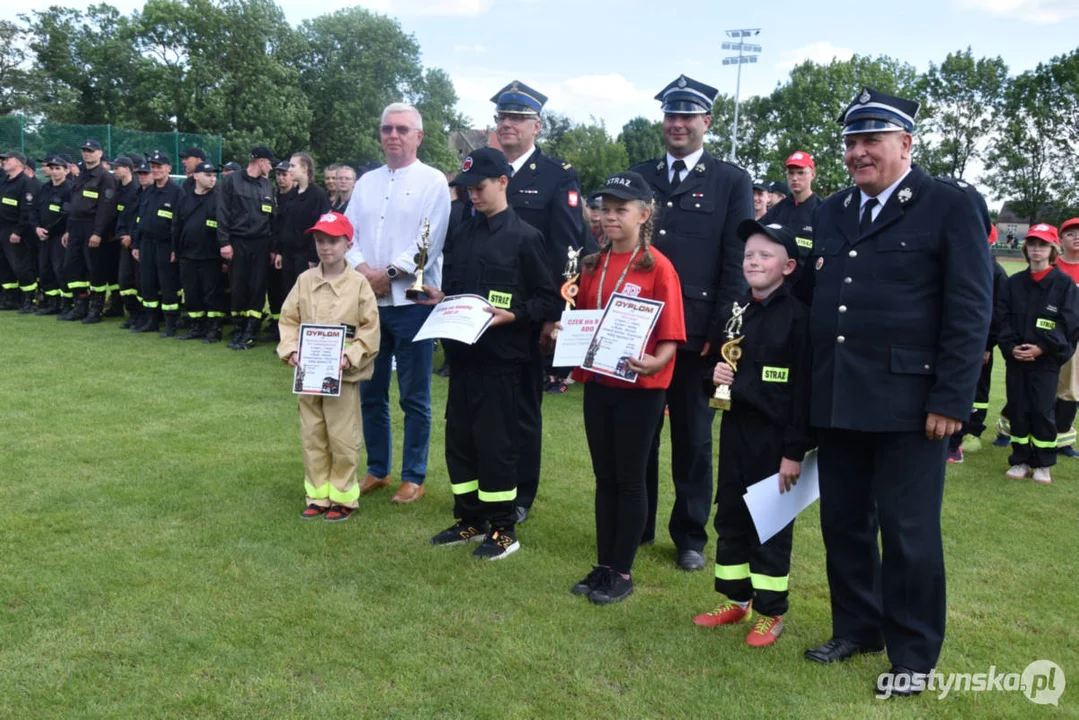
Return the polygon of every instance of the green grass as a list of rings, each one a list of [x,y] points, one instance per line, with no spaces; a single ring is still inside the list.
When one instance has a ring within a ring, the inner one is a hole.
[[[427,498],[403,509],[390,505],[388,489],[364,498],[355,518],[341,525],[302,521],[302,459],[289,373],[264,346],[247,353],[120,332],[113,321],[94,327],[2,313],[2,430],[0,442],[0,718],[267,717],[582,717],[669,718],[813,717],[1030,716],[1044,711],[1016,693],[964,693],[881,703],[870,691],[887,660],[875,656],[828,668],[805,662],[802,651],[830,636],[828,593],[816,505],[796,525],[788,629],[775,648],[755,652],[742,644],[745,629],[703,630],[689,620],[715,603],[710,572],[686,574],[673,568],[674,548],[665,533],[641,552],[635,569],[636,593],[626,602],[601,609],[567,592],[593,561],[592,481],[581,416],[579,385],[545,403],[544,474],[534,518],[520,528],[522,551],[502,563],[479,563],[463,548],[433,549],[426,540],[451,522],[451,496],[444,467],[441,420],[447,381],[435,378],[435,423]],[[948,472],[943,521],[949,578],[948,634],[939,668],[943,672],[1022,671],[1033,659],[1051,659],[1073,676],[1056,713],[1076,715],[1079,633],[1070,619],[1078,569],[1079,463],[1064,460],[1049,487],[1005,480],[1006,449],[985,448]],[[670,484],[663,482],[660,526],[671,505]],[[1004,401],[999,377],[992,399],[991,420]]]

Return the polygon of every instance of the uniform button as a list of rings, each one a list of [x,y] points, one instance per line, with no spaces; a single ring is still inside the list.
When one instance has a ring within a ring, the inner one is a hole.
[[[670,208],[674,207],[673,206],[673,202],[669,201],[667,203],[667,207]]]
[[[839,313],[844,313],[847,311],[847,307],[845,305],[841,305],[837,308]]]
[[[849,257],[853,258],[857,257],[857,251],[852,249],[848,252]]]
[[[841,344],[845,342],[845,337],[841,335],[837,337],[837,342]]]
[[[695,205],[696,208],[700,208],[700,204],[698,203],[696,204]]]
[[[932,367],[928,364],[926,364],[922,367],[926,370],[930,370],[931,368]]]
[[[658,234],[662,236],[667,234],[665,229],[660,229]]]
[[[906,243],[905,241],[901,241],[900,243],[901,247],[906,247]]]
[[[848,276],[844,278],[844,284],[851,284],[852,282],[852,278]]]

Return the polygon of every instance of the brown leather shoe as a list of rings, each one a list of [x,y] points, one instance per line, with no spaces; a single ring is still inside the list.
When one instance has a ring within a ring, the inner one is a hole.
[[[405,504],[413,502],[424,496],[425,492],[425,486],[420,484],[404,481],[396,492],[391,500],[392,504]]]
[[[389,476],[378,478],[368,473],[360,483],[360,492],[361,496],[366,495],[374,491],[388,486],[390,482]]]

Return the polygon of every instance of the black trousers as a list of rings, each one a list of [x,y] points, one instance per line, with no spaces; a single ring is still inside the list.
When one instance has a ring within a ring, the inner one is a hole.
[[[178,264],[170,262],[171,249],[170,245],[151,240],[144,239],[139,246],[139,261],[142,304],[146,309],[155,309],[159,307],[163,312],[179,313],[179,294],[180,284]]]
[[[988,411],[991,380],[994,358],[994,354],[990,352],[988,363],[983,364],[976,388],[975,397],[970,418],[949,440],[949,447],[954,450],[960,447],[965,436],[969,434],[979,438],[986,429],[985,421]]]
[[[936,665],[944,637],[946,614],[946,586],[940,520],[947,447],[945,441],[927,440],[923,432],[882,433],[821,429],[819,435],[820,514],[832,608],[833,636],[866,645],[885,642],[891,664],[926,673]],[[878,549],[878,530],[883,557]]]
[[[1058,398],[1055,402],[1055,407],[1054,412],[1056,424],[1057,435],[1070,432],[1072,426],[1075,421],[1079,404],[1077,402]]]
[[[58,297],[66,294],[66,285],[62,282],[65,249],[62,244],[62,233],[55,235],[50,234],[39,246],[38,261],[40,286],[45,295]]]
[[[32,292],[37,289],[37,280],[32,259],[32,248],[25,237],[20,237],[19,243],[12,243],[10,239],[11,234],[16,234],[17,226],[0,226],[0,245],[6,262],[13,273],[15,286],[10,288],[12,281],[6,281],[4,289],[12,290],[17,288],[23,292]]]
[[[274,306],[271,301],[271,310],[279,315],[281,306],[284,299],[294,286],[299,275],[309,269],[310,254],[306,251],[286,250],[281,254],[282,266],[280,273],[280,298],[274,311]]]
[[[498,370],[459,367],[455,364],[449,384],[445,421],[445,453],[447,469],[454,498],[454,516],[462,521],[472,523],[489,522],[493,528],[512,529],[515,522],[520,435],[518,416],[520,409],[520,368],[508,367]]]
[[[132,256],[130,248],[125,248],[121,245],[119,253],[118,270],[118,287],[121,295],[125,297],[139,297],[140,277],[140,264]]]
[[[655,431],[661,421],[665,399],[664,390],[610,387],[594,381],[585,384],[583,404],[584,422],[596,482],[595,501],[596,543],[598,565],[608,566],[621,573],[630,574],[647,517],[648,505],[645,483],[646,465]]]
[[[97,248],[90,248],[88,242],[85,249],[90,279],[89,283],[91,292],[98,293],[103,293],[116,286],[121,245],[118,239],[104,238]]]
[[[517,473],[518,496],[516,504],[529,508],[533,505],[538,492],[541,466],[542,444],[542,401],[545,376],[544,357],[539,348],[539,328],[537,327],[531,336],[529,361],[520,374],[519,403],[520,446]]]
[[[743,497],[748,487],[778,472],[783,455],[784,427],[752,412],[733,410],[722,413],[714,527],[717,533],[715,590],[738,602],[753,601],[753,609],[764,615],[779,616],[787,613],[790,563],[793,534],[793,521],[762,545]]]
[[[1018,362],[1008,362],[1006,366],[1006,376],[1007,402],[1011,432],[1012,450],[1009,460],[1010,465],[1025,464],[1033,468],[1053,466],[1056,462],[1056,429],[1055,406],[1059,372],[1021,368]]]
[[[18,283],[15,272],[9,264],[5,253],[0,250],[0,289],[6,293],[18,290]]]
[[[215,317],[219,318],[224,317],[223,296],[220,285],[221,276],[219,259],[202,260],[190,259],[181,259],[179,264],[181,283],[184,293],[185,308],[191,318]]]
[[[707,525],[713,501],[712,469],[712,429],[715,411],[708,405],[709,395],[704,392],[701,377],[711,376],[710,362],[694,351],[678,351],[672,381],[666,395],[671,431],[671,466],[675,492],[675,499],[668,526],[671,537],[679,551],[691,550],[702,551],[707,541]],[[647,541],[654,538],[656,517],[658,509],[659,451],[663,425],[662,419],[653,441],[647,469],[647,483],[649,499],[649,516],[642,540]]]
[[[93,226],[92,222],[69,220],[68,227],[68,242],[65,249],[63,269],[63,280],[66,284],[69,291],[76,295],[85,295],[90,289],[90,269],[88,257],[89,252],[88,241],[93,232]]]
[[[279,270],[271,265],[267,269],[267,300],[269,308],[269,314],[274,320],[279,319],[283,302],[292,286],[285,287],[283,276],[283,269]]]
[[[233,258],[230,264],[231,308],[233,313],[257,319],[262,318],[266,300],[271,242],[268,238],[232,239]]]

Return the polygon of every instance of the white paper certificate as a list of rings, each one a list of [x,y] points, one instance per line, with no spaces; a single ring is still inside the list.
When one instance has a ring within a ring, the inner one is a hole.
[[[749,486],[743,497],[755,526],[761,543],[766,542],[791,522],[804,510],[819,498],[819,479],[816,451],[811,451],[803,460],[799,479],[789,492],[780,494],[778,488],[778,473]]]
[[[495,317],[485,310],[492,306],[487,300],[477,295],[466,294],[446,297],[434,308],[413,339],[415,341],[437,338],[451,339],[470,345],[475,343],[483,334]]]
[[[662,301],[635,297],[614,292],[610,297],[581,367],[603,375],[635,383],[638,374],[630,369],[627,360],[640,359],[664,305]]]
[[[581,366],[585,359],[588,350],[604,312],[603,310],[568,310],[563,312],[560,322],[562,327],[558,332],[554,353],[553,362],[553,367],[576,367]]]
[[[344,325],[323,325],[301,324],[300,329],[298,353],[298,362],[294,375],[293,392],[297,394],[331,396],[339,396],[342,373],[340,366],[344,348],[346,329]]]

